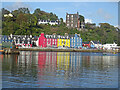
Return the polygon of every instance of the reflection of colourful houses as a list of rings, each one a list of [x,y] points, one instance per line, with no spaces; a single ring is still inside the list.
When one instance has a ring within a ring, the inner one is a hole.
[[[46,52],[38,52],[38,67],[39,73],[38,71],[39,77],[40,79],[41,76],[42,74],[43,76],[45,67],[46,61]]]
[[[82,63],[81,64],[82,56],[80,52],[70,52],[70,71],[71,69],[73,73],[73,71],[78,71],[79,70]]]
[[[41,69],[45,67],[46,59],[46,52],[39,52],[38,55],[38,65],[40,69],[41,67]]]
[[[69,36],[62,36],[58,35],[58,39],[57,42],[58,40],[57,47],[61,46],[64,47],[70,47],[70,41]]]
[[[47,72],[55,72],[56,71],[57,61],[57,52],[46,52],[46,64]]]
[[[81,39],[80,34],[75,34],[75,36],[71,36],[70,41],[70,47],[77,48],[83,47],[82,46],[82,37]]]
[[[60,70],[68,70],[69,69],[70,57],[70,52],[57,52],[57,69]]]

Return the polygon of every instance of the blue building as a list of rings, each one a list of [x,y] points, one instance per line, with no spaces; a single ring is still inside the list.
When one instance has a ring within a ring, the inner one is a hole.
[[[1,43],[4,42],[12,42],[12,40],[9,36],[3,35],[0,37],[0,41]]]
[[[82,47],[82,37],[81,39],[80,34],[76,34],[73,36],[69,36],[71,37],[70,40],[70,47],[74,48],[78,48]]]
[[[2,35],[0,37],[0,46],[5,47],[12,47],[12,38],[11,40],[10,36]]]

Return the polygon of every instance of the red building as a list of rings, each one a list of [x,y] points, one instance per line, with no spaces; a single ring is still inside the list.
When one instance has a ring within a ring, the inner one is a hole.
[[[47,40],[47,47],[57,47],[57,40],[56,35],[47,35],[45,36]]]
[[[40,38],[39,36],[38,43],[39,47],[46,47],[47,41],[45,37],[44,38],[44,33],[41,33]]]
[[[91,43],[89,42],[83,42],[82,45],[83,47],[87,47],[90,48],[91,47]]]
[[[44,37],[44,33],[41,33],[40,37],[39,38],[38,43],[39,47],[57,47],[57,40],[56,35],[45,35]]]

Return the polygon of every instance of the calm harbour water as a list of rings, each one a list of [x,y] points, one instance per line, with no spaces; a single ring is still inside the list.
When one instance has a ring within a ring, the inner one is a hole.
[[[93,53],[73,52],[46,52],[22,51],[20,55],[4,55],[0,54],[0,60],[2,60],[2,87],[5,88],[118,88],[118,54],[110,54],[105,56],[101,53]]]

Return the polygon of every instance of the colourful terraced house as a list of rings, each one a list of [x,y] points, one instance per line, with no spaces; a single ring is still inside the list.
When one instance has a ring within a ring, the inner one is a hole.
[[[57,47],[70,47],[70,41],[69,36],[62,36],[58,35],[57,43]]]
[[[47,45],[47,40],[44,35],[44,33],[41,33],[41,34],[38,40],[38,46],[41,47],[46,47]]]
[[[81,39],[80,34],[74,33],[76,34],[69,37],[71,37],[70,40],[70,47],[75,48],[82,48],[82,37]]]
[[[57,38],[55,34],[53,35],[45,35],[45,36],[47,40],[47,45],[45,46],[50,47],[57,47]]]

